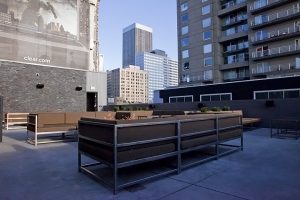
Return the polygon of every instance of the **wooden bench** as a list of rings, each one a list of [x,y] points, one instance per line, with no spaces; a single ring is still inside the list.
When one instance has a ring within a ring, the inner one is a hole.
[[[242,118],[242,123],[244,127],[255,127],[253,126],[261,121],[261,119],[259,118]]]
[[[4,117],[5,128],[6,130],[19,128],[21,127],[12,127],[10,126],[19,125],[27,125],[27,117],[29,113],[6,113]],[[26,126],[23,127],[26,128]]]

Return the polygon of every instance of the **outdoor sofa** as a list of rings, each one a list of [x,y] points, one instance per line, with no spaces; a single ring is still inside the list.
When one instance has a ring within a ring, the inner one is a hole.
[[[217,159],[218,157],[243,148],[243,140],[242,115],[235,113],[229,113],[225,114],[210,114],[188,115],[175,115],[168,117],[126,120],[109,120],[90,118],[82,118],[79,122],[78,167],[80,171],[92,176],[112,188],[115,194],[120,189],[137,183],[143,181],[176,172],[180,173],[182,169],[213,159]],[[146,163],[152,163],[158,161],[160,168],[164,168],[163,172],[158,172],[145,177],[123,182],[121,180],[119,172],[128,168],[133,168]],[[207,149],[209,146],[212,150],[211,154],[197,160],[188,161],[184,158],[191,152],[198,152],[202,149]],[[93,171],[98,165],[100,169],[108,167],[111,171],[113,181],[109,181],[98,173],[98,174]],[[82,154],[94,159],[96,163],[82,164]],[[225,142],[240,138],[240,145],[228,144]],[[166,161],[168,170],[161,166]],[[227,151],[223,151],[224,147],[228,147]]]

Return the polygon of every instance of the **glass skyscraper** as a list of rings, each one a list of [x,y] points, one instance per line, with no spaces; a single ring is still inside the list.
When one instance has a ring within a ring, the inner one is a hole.
[[[153,94],[155,90],[163,89],[169,87],[178,85],[178,62],[170,58],[169,59],[167,55],[164,51],[160,50],[154,50],[150,52],[142,52],[137,54],[135,62],[139,66],[144,70],[148,72],[148,87],[149,85],[148,91],[149,103],[152,103],[153,101],[154,94]]]
[[[152,28],[136,23],[133,24],[123,29],[123,67],[125,67],[129,65],[136,65],[135,61],[135,57],[138,53],[145,52],[150,52],[152,49]]]

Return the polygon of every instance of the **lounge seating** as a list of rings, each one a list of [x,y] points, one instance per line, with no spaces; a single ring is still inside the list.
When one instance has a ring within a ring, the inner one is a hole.
[[[114,179],[112,187],[115,193],[120,189],[136,183],[175,172],[179,173],[183,169],[226,154],[243,148],[242,126],[241,115],[235,114],[203,114],[199,115],[182,115],[163,118],[132,120],[110,120],[83,118],[79,122],[79,134],[78,157],[79,170],[95,177],[99,180],[108,183],[99,176],[94,174],[90,168],[99,165],[105,165],[112,169]],[[161,160],[168,159],[175,160],[175,164],[166,171],[124,183],[119,183],[118,176],[118,171],[124,168],[138,165],[144,163]],[[186,154],[197,151],[211,146],[215,152],[207,158],[198,160],[192,162],[186,163],[183,157]],[[98,161],[100,163],[86,164],[82,165],[81,160],[82,153]],[[227,141],[238,138],[241,140],[241,145],[235,145],[223,144]],[[228,152],[218,151],[222,147],[231,147]]]
[[[26,125],[27,123],[27,117],[29,113],[5,113],[4,120],[5,128],[6,130],[13,129],[15,128],[13,127],[11,126],[18,125]]]
[[[99,118],[104,118],[102,119],[114,117],[114,112],[66,112],[56,113],[50,112],[48,113],[37,113],[28,115],[27,131],[28,137],[28,142],[37,146],[37,144],[42,143],[56,142],[70,140],[72,141],[77,140],[76,133],[77,128],[79,119],[82,117]],[[42,135],[55,136],[59,135],[60,137],[55,140],[46,140],[42,142],[38,142],[38,136]]]

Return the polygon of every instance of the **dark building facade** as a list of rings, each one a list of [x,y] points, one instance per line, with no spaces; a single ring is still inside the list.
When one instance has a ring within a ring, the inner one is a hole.
[[[295,76],[291,77],[273,78],[264,79],[243,81],[226,83],[215,84],[194,86],[188,86],[169,89],[161,90],[157,94],[163,103],[190,102],[195,102],[202,101],[200,102],[215,101],[242,100],[250,100],[252,99],[257,100],[280,99],[288,99],[286,98],[300,99],[300,76]]]

